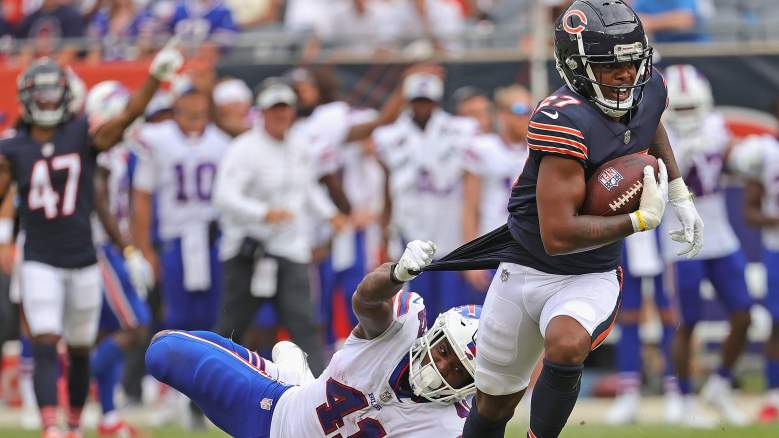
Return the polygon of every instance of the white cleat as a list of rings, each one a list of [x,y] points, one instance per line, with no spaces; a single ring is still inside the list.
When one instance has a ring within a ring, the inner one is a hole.
[[[726,379],[717,374],[712,374],[708,379],[701,391],[701,397],[718,412],[725,423],[736,426],[743,426],[749,423],[747,418],[741,411],[737,409],[733,400],[733,393],[730,382]]]
[[[623,425],[635,422],[637,417],[640,398],[640,395],[638,391],[631,391],[617,396],[608,411],[606,417],[606,423],[612,425]]]
[[[33,406],[25,406],[21,411],[19,417],[19,427],[24,430],[39,430],[41,427],[41,420],[39,411],[37,407]]]
[[[683,399],[680,393],[676,392],[668,392],[665,394],[664,409],[664,418],[666,423],[671,424],[681,424],[685,413],[684,412]]]
[[[695,396],[695,395],[682,396],[682,417],[680,425],[691,428],[704,429],[713,429],[718,425],[718,421],[703,411]]]
[[[315,379],[307,363],[307,354],[298,346],[292,342],[288,341],[280,341],[274,345],[271,356],[273,363],[277,365],[279,369],[279,380],[288,383],[296,385],[304,385],[314,381]]]

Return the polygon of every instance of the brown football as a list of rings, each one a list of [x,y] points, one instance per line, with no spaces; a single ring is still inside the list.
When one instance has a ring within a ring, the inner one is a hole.
[[[643,170],[645,166],[650,165],[654,168],[656,178],[658,174],[657,159],[653,156],[643,153],[635,153],[614,159],[603,164],[594,172],[587,182],[586,189],[586,198],[580,210],[581,215],[611,216],[630,213],[638,209],[643,186]]]

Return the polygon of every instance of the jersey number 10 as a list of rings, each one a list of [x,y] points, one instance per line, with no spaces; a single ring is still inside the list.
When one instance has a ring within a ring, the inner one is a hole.
[[[76,205],[81,168],[80,154],[72,153],[55,157],[51,161],[51,167],[52,171],[67,170],[67,176],[64,191],[64,198],[61,205],[61,211],[58,207],[60,196],[52,186],[48,163],[46,159],[41,159],[35,162],[32,168],[30,179],[30,186],[27,203],[30,211],[43,209],[46,219],[53,219],[59,216],[68,216],[74,213]]]

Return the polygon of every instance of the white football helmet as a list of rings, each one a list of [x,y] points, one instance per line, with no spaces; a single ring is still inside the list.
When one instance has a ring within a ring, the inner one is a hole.
[[[410,385],[414,394],[436,403],[451,404],[461,400],[475,393],[476,387],[473,379],[475,375],[476,338],[481,312],[481,306],[471,304],[450,309],[437,317],[431,328],[413,344],[409,352],[410,360]],[[454,388],[446,381],[434,363],[431,351],[441,342],[447,340],[465,369],[471,377],[471,382],[460,388]],[[427,363],[422,364],[427,356]]]
[[[128,89],[118,81],[110,80],[98,83],[90,89],[86,99],[85,111],[90,120],[90,124],[98,125],[120,114],[126,107],[130,98],[130,93]]]
[[[674,131],[682,135],[689,135],[697,132],[702,128],[705,117],[713,110],[713,97],[711,87],[708,81],[701,72],[691,65],[682,64],[669,66],[664,72],[664,76],[668,92],[668,107],[664,114],[664,121]]]
[[[68,83],[70,88],[71,98],[69,105],[69,111],[73,114],[79,115],[83,111],[85,102],[86,92],[86,86],[82,79],[69,67],[65,67],[65,71],[68,78]]]

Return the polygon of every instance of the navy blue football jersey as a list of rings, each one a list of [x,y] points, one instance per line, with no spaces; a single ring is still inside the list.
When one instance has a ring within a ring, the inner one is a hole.
[[[538,169],[544,156],[553,155],[575,160],[584,167],[585,178],[589,179],[600,165],[615,158],[648,149],[657,129],[662,113],[665,109],[667,92],[660,73],[654,69],[650,82],[644,87],[642,103],[631,113],[628,124],[617,122],[605,115],[595,104],[564,86],[539,104],[529,122],[528,137],[529,156],[521,174],[512,190],[508,208],[510,214],[508,222],[509,229],[515,241],[519,243],[505,261],[522,264],[544,272],[558,274],[578,274],[607,271],[617,267],[621,256],[621,241],[588,251],[567,255],[551,256],[546,253],[541,239],[536,201],[536,191],[545,189],[537,186]]]
[[[85,118],[76,118],[61,125],[50,142],[41,144],[31,138],[25,128],[20,129],[15,136],[0,141],[0,152],[10,163],[13,179],[17,184],[21,228],[25,231],[24,259],[43,263],[62,268],[80,268],[96,263],[90,219],[93,211],[93,181],[97,152],[93,147]]]

